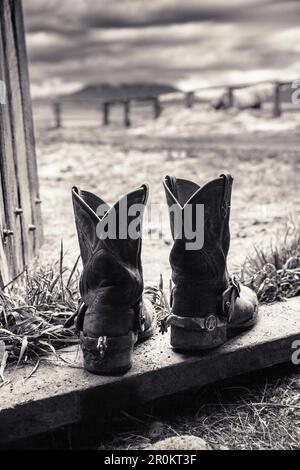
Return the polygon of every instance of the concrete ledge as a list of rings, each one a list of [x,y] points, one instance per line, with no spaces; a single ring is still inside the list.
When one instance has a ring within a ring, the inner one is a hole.
[[[81,357],[77,347],[60,353],[65,359],[76,364],[76,368],[70,367],[60,360],[46,361],[42,363],[35,374],[27,380],[32,368],[27,366],[17,370],[13,369],[6,372],[6,380],[11,381],[0,388],[0,442],[2,443],[31,436],[84,420],[89,416],[104,415],[113,402],[119,407],[132,403],[147,401],[195,387],[204,385],[240,374],[290,361],[293,352],[292,345],[293,341],[300,338],[300,298],[295,298],[288,301],[260,308],[261,317],[257,326],[253,329],[229,340],[227,344],[215,350],[195,356],[186,356],[173,352],[170,347],[168,335],[158,335],[136,348],[134,358],[134,366],[130,372],[121,377],[99,377],[85,372],[81,367]]]

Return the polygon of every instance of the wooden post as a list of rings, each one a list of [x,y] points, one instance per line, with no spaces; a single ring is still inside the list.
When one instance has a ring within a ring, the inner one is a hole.
[[[61,128],[62,127],[61,114],[61,103],[57,102],[56,101],[53,105],[54,119],[55,125],[54,123],[54,128],[57,129]]]
[[[195,99],[194,92],[187,92],[185,96],[185,104],[187,108],[192,108],[194,105]]]
[[[42,226],[40,210],[36,202],[39,197],[37,166],[36,157],[28,72],[22,5],[21,0],[1,0],[0,5],[0,77],[5,82],[7,89],[7,95],[6,104],[1,104],[0,117],[0,212],[0,283],[2,287],[23,272],[30,261],[37,253],[42,237]]]
[[[158,97],[154,97],[156,98],[153,98],[153,105],[154,119],[156,119],[160,117],[162,111],[162,107],[160,101]]]
[[[124,103],[124,125],[125,127],[129,127],[131,126],[130,115],[130,100],[126,100]]]
[[[280,117],[282,113],[281,106],[281,87],[280,83],[276,82],[275,82],[274,86],[273,103],[273,118]]]
[[[4,81],[2,79],[0,82],[0,104],[5,105],[6,103],[6,85]]]
[[[110,111],[110,103],[108,102],[104,102],[103,105],[103,124],[104,126],[108,126],[110,123],[109,117]]]
[[[233,107],[234,105],[234,89],[232,87],[228,87],[227,91],[228,107],[229,108]]]
[[[27,51],[25,40],[25,33],[23,11],[21,0],[17,0],[11,2],[12,14],[15,26],[15,33],[17,48],[17,54],[19,73],[22,78],[20,81],[22,104],[24,115],[24,121],[27,125],[24,125],[25,133],[27,156],[28,172],[30,185],[32,212],[32,222],[38,229],[32,234],[34,250],[36,254],[43,241],[43,229],[41,207],[41,202],[36,154],[34,129],[30,91],[30,84]]]

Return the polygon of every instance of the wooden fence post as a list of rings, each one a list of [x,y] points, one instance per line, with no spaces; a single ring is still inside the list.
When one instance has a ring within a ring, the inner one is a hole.
[[[230,87],[228,87],[227,91],[228,107],[229,108],[233,107],[234,105],[234,88]]]
[[[188,108],[192,108],[194,105],[195,99],[194,92],[187,92],[185,95],[185,106]]]
[[[109,115],[110,113],[110,103],[108,102],[104,102],[103,105],[102,109],[103,113],[103,124],[104,126],[108,126],[110,123]]]
[[[129,127],[131,126],[130,115],[130,100],[126,100],[124,103],[124,125],[125,127]]]
[[[281,106],[281,86],[279,82],[275,82],[274,86],[273,103],[273,117],[280,117],[282,113]]]
[[[160,117],[162,111],[162,107],[160,101],[158,97],[154,97],[156,98],[153,98],[153,105],[154,119],[156,119]]]
[[[56,101],[53,105],[54,119],[54,123],[55,121],[54,127],[55,129],[59,129],[62,127],[61,112],[61,103],[57,102]]]

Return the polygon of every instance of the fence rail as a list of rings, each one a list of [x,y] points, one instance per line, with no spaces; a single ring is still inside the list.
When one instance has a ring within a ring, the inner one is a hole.
[[[155,96],[150,97],[121,99],[78,99],[38,99],[33,102],[34,108],[36,111],[36,121],[40,121],[40,117],[38,111],[43,110],[48,119],[51,118],[52,128],[57,129],[64,127],[65,119],[68,115],[71,109],[74,113],[73,117],[76,121],[76,111],[80,110],[81,112],[89,110],[95,120],[95,118],[97,112],[99,125],[108,126],[112,123],[111,115],[115,110],[119,110],[119,115],[124,127],[130,127],[133,123],[132,115],[134,110],[140,107],[146,107],[151,115],[153,119],[157,119],[160,115],[162,111],[162,106],[159,97]]]
[[[270,92],[267,100],[271,102],[271,115],[274,117],[280,117],[285,110],[282,101],[282,89],[288,86],[292,87],[293,81],[276,81],[266,80],[257,82],[226,85],[215,85],[200,87],[192,91],[186,92],[181,91],[154,96],[117,99],[87,99],[71,97],[69,99],[65,97],[53,99],[39,99],[35,100],[34,105],[37,112],[36,121],[51,120],[52,124],[50,127],[57,129],[62,128],[67,121],[71,119],[70,110],[72,113],[72,118],[74,122],[95,120],[101,125],[107,127],[112,123],[112,115],[117,109],[119,112],[119,120],[125,127],[129,127],[134,124],[136,119],[135,112],[139,107],[148,108],[148,117],[150,117],[150,112],[153,119],[157,119],[162,113],[165,107],[174,102],[181,104],[187,108],[192,108],[199,102],[198,95],[207,92],[215,90],[223,93],[221,97],[224,101],[226,109],[233,108],[236,104],[236,97],[240,90],[244,90],[262,85],[270,85]],[[261,108],[263,104],[263,100],[258,99],[254,107]],[[38,114],[38,109],[47,110],[41,118]],[[222,106],[216,106],[215,109],[222,109]],[[84,119],[82,119],[83,113],[85,113]]]
[[[187,107],[193,107],[195,93],[201,91],[217,89],[224,89],[227,97],[228,108],[233,107],[234,103],[234,95],[235,91],[245,89],[262,85],[266,85],[270,84],[273,88],[273,112],[272,110],[273,117],[280,117],[283,112],[281,104],[281,92],[283,87],[290,86],[290,88],[295,81],[262,80],[260,81],[253,82],[228,85],[215,85],[203,87],[200,87],[187,94],[188,99],[186,99],[186,103]]]
[[[0,105],[0,209],[1,213],[0,222],[0,288],[4,286],[23,272],[28,263],[37,253],[42,240],[42,227],[39,188],[29,85],[29,81],[22,5],[21,0],[1,0],[0,5],[0,79],[5,82],[7,91],[6,102]]]

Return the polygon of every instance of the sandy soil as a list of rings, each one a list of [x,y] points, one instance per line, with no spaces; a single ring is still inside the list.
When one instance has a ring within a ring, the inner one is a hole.
[[[172,132],[153,132],[158,129],[159,123],[148,122],[146,126],[125,130],[116,127],[107,129],[78,127],[54,131],[38,130],[37,135],[39,168],[45,230],[45,242],[40,256],[42,263],[52,262],[58,258],[60,240],[63,238],[67,264],[71,264],[79,254],[73,218],[70,193],[71,187],[75,185],[96,193],[109,203],[114,203],[121,195],[146,182],[150,184],[150,204],[160,204],[165,208],[164,194],[161,182],[166,173],[190,179],[201,185],[222,173],[229,172],[234,176],[231,227],[232,238],[229,265],[232,271],[238,271],[254,244],[269,244],[272,237],[286,224],[290,217],[297,218],[300,212],[299,196],[300,138],[295,132],[288,133],[284,125],[279,133],[281,119],[277,120],[272,131],[240,132],[236,124],[237,116],[232,117],[228,113],[226,128],[232,133],[216,132],[214,126],[210,132],[202,126],[197,133],[193,124],[187,134],[180,132],[179,117],[173,118],[177,123]],[[148,236],[143,245],[143,262],[146,282],[156,282],[162,272],[167,283],[170,275],[168,259],[171,244],[167,213],[165,211],[162,228],[157,220],[147,225],[153,239]],[[161,117],[161,125],[165,125],[166,117]],[[252,114],[248,120],[255,120]]]

